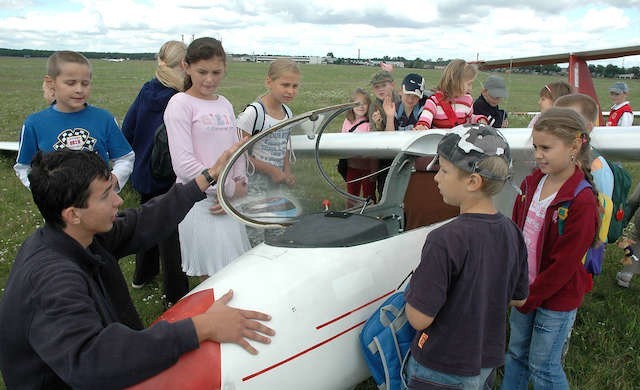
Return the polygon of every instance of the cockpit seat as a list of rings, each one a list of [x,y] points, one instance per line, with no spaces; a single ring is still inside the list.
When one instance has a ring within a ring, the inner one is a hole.
[[[383,221],[366,215],[343,212],[329,211],[327,212],[304,215],[296,222],[285,229],[283,234],[266,240],[268,245],[283,247],[346,247],[364,244],[388,237],[387,225]]]

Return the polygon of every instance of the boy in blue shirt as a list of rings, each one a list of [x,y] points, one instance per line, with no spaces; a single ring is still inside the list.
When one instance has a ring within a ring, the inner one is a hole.
[[[394,130],[401,131],[412,130],[419,118],[428,95],[425,95],[425,83],[423,77],[414,73],[410,73],[403,79],[402,86],[402,91],[401,102],[395,106],[395,113]]]
[[[43,89],[52,91],[54,100],[49,108],[26,117],[21,133],[19,151],[14,169],[24,186],[29,187],[28,175],[31,161],[38,151],[48,152],[65,149],[95,151],[111,166],[112,174],[116,177],[118,190],[123,188],[133,168],[134,152],[121,131],[114,116],[107,111],[87,104],[90,95],[91,77],[91,67],[87,58],[79,53],[71,51],[59,51],[52,54],[47,61],[47,74],[44,79]]]

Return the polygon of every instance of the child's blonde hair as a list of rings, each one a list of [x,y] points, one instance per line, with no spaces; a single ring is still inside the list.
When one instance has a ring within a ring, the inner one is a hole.
[[[493,176],[498,177],[509,177],[509,167],[502,157],[496,156],[489,156],[478,162],[477,167],[483,171],[489,173]],[[506,182],[505,180],[498,180],[489,178],[485,176],[480,176],[482,179],[482,185],[480,191],[488,197],[492,197],[498,194],[503,188]],[[474,173],[465,171],[454,165],[459,178],[463,178],[468,177]]]
[[[287,72],[291,72],[297,75],[301,75],[300,67],[295,61],[288,59],[280,58],[282,59],[277,59],[270,63],[267,73],[266,77],[271,80],[276,80],[281,77]],[[267,95],[270,91],[267,91],[259,96],[258,95],[258,100]]]
[[[300,76],[301,72],[298,63],[289,59],[278,59],[272,62],[271,62],[267,73],[267,77],[273,80],[277,79],[287,72],[291,72]]]
[[[351,95],[351,102],[355,102],[360,96],[363,99],[365,104],[369,107],[371,106],[371,99],[369,93],[362,88],[357,88]],[[347,111],[346,116],[347,119],[352,122],[356,119],[353,109],[351,109]]]
[[[557,81],[544,85],[541,89],[539,95],[542,99],[542,97],[550,99],[554,102],[557,99],[562,96],[567,95],[573,93],[572,88],[567,82],[563,81]]]
[[[587,125],[585,120],[582,115],[572,109],[557,107],[553,107],[542,113],[536,122],[533,127],[533,132],[538,131],[550,134],[560,139],[567,145],[571,145],[576,142],[580,143],[578,154],[575,158],[583,172],[588,182],[595,188],[590,169],[590,137],[587,131]]]
[[[555,136],[562,140],[566,145],[570,145],[575,142],[579,142],[580,146],[576,160],[592,190],[595,197],[597,198],[597,193],[596,188],[591,171],[590,138],[589,133],[585,130],[587,125],[584,116],[573,109],[560,107],[553,107],[542,113],[532,130],[535,131],[543,131]],[[592,245],[598,245],[598,234],[595,234]],[[598,230],[600,227],[601,217],[598,211]]]
[[[159,82],[165,86],[176,90],[181,91],[184,86],[184,73],[181,68],[181,64],[185,57],[187,47],[183,42],[172,40],[164,43],[161,47],[157,55],[157,62],[158,62],[155,75]]]
[[[567,108],[576,107],[579,109],[579,113],[583,116],[585,120],[595,124],[598,122],[599,112],[598,106],[595,100],[588,95],[580,93],[573,93],[559,97],[553,104],[557,107],[562,107]]]
[[[443,72],[437,88],[441,91],[445,98],[452,98],[460,96],[464,94],[464,88],[463,84],[467,81],[475,78],[478,72],[477,67],[461,59],[454,59],[446,66]]]
[[[496,177],[509,177],[509,166],[501,156],[491,156],[484,159],[478,163],[478,168],[489,173]],[[481,175],[483,183],[481,190],[486,195],[491,197],[499,193],[503,188],[505,184],[505,180],[495,180]]]
[[[66,63],[75,63],[88,66],[91,76],[91,66],[89,60],[83,55],[77,52],[73,51],[57,51],[50,55],[47,61],[47,75],[52,79],[54,79],[60,74],[62,65]]]

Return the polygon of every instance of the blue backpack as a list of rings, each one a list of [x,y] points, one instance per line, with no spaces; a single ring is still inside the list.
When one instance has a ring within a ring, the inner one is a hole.
[[[403,362],[407,357],[411,344],[416,332],[407,320],[405,309],[405,301],[404,297],[405,291],[398,288],[395,293],[388,297],[365,323],[360,334],[360,344],[366,362],[377,385],[378,389],[397,390],[402,389],[402,372]],[[400,285],[404,284],[411,272]]]

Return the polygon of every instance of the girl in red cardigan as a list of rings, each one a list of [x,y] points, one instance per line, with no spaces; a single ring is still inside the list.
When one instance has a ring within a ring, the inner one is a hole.
[[[561,108],[550,108],[541,115],[532,131],[533,144],[537,167],[532,174],[526,177],[521,186],[522,193],[514,204],[513,219],[523,231],[528,250],[529,276],[529,295],[523,307],[512,308],[510,315],[510,340],[505,362],[505,372],[502,389],[527,389],[530,379],[535,388],[569,389],[568,382],[561,364],[562,349],[574,322],[577,310],[587,292],[591,290],[593,282],[582,263],[582,258],[594,241],[599,222],[598,206],[588,162],[590,147],[586,124],[580,115],[571,109]],[[558,226],[560,220],[565,221]]]

